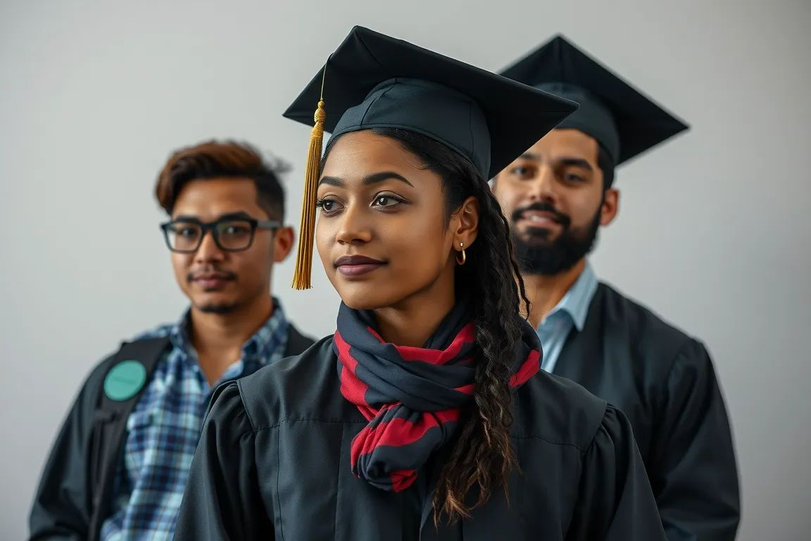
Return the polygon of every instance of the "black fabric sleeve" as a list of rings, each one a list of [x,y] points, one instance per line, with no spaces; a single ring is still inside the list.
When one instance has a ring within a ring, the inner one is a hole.
[[[735,538],[740,518],[739,483],[730,425],[725,406],[710,357],[704,346],[692,339],[680,351],[674,360],[663,395],[663,422],[659,427],[659,448],[653,450],[653,462],[650,467],[651,481],[667,536],[672,541],[691,539],[702,541],[731,541]]]
[[[255,460],[255,434],[243,404],[239,388],[236,381],[222,385],[214,394],[193,461],[188,482],[182,502],[174,537],[176,541],[253,540],[274,540],[273,524],[267,513],[260,489]],[[262,452],[274,453],[276,449],[269,449]]]
[[[109,363],[109,359],[95,368],[82,387],[58,433],[44,468],[29,517],[30,540],[35,541],[48,539],[83,540],[88,538],[92,498],[89,451],[94,423],[94,416],[102,378]]]
[[[623,413],[612,406],[608,405],[602,422],[591,444],[584,454],[582,475],[580,484],[579,499],[566,540],[642,541],[666,540],[642,459],[637,448],[630,423]]]

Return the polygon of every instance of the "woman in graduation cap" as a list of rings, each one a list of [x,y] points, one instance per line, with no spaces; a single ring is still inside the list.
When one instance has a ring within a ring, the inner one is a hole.
[[[540,371],[541,348],[535,331],[518,315],[523,286],[511,254],[507,225],[486,181],[576,108],[573,103],[357,26],[285,115],[311,125],[313,106],[318,103],[309,157],[295,287],[308,288],[314,236],[327,275],[342,298],[336,332],[300,355],[274,364],[215,392],[192,467],[176,530],[176,539],[276,539],[321,540],[442,539],[647,540],[664,539],[660,518],[626,417],[619,411],[572,383]],[[334,133],[319,167],[322,129]]]

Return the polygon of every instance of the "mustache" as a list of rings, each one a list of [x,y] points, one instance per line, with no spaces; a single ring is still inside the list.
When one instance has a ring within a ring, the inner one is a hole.
[[[533,203],[533,204],[518,208],[512,213],[511,218],[512,222],[517,222],[522,217],[523,213],[528,211],[547,212],[553,215],[555,220],[557,221],[565,228],[569,226],[571,222],[570,217],[556,209],[553,205],[546,203]]]
[[[186,278],[187,282],[191,282],[203,276],[214,275],[218,278],[226,280],[235,280],[237,277],[236,273],[220,269],[214,266],[209,266],[207,267],[199,268],[188,272]]]

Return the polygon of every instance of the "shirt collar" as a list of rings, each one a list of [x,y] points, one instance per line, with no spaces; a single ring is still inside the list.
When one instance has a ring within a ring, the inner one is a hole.
[[[289,328],[289,324],[279,301],[275,297],[273,298],[274,306],[273,314],[242,347],[243,358],[247,360],[256,359],[262,365],[266,364],[272,354],[278,349],[281,344],[285,343]]]
[[[274,309],[272,314],[265,322],[244,344],[242,348],[242,358],[246,360],[257,360],[264,365],[279,345],[285,342],[289,327],[289,323],[279,300],[273,296]],[[190,309],[187,309],[180,321],[171,328],[169,335],[170,341],[174,347],[184,352],[188,357],[195,358],[194,350],[188,336],[188,329],[190,322]]]
[[[586,262],[585,268],[574,284],[550,313],[550,315],[561,311],[566,313],[570,316],[578,331],[582,331],[584,327],[590,305],[598,286],[598,282],[595,274],[590,264]]]

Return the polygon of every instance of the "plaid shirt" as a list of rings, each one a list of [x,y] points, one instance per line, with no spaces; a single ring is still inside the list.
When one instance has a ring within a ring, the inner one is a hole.
[[[148,386],[129,417],[127,424],[128,434],[115,485],[113,511],[103,525],[101,535],[102,540],[171,540],[193,457],[212,390],[220,383],[251,374],[263,366],[281,359],[287,346],[289,324],[278,302],[274,299],[275,308],[272,317],[243,345],[241,358],[227,368],[222,377],[215,385],[209,386],[187,334],[188,312],[177,325],[159,327],[141,336],[147,338],[170,335],[171,346],[157,365]]]

